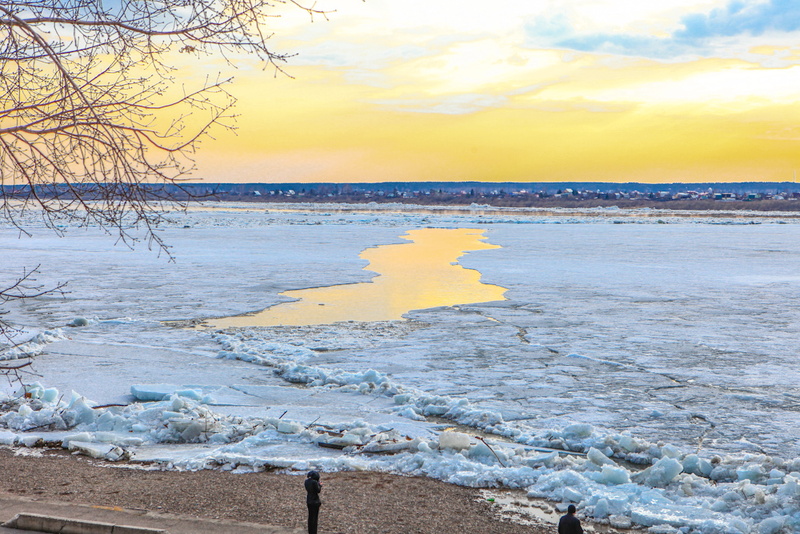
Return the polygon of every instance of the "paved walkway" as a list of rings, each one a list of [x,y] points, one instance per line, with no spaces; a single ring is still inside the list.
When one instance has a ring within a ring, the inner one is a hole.
[[[18,497],[0,497],[0,524],[5,523],[21,513],[34,514],[83,521],[165,530],[171,534],[303,534],[305,530],[280,527],[274,527],[250,523],[201,519],[190,517],[156,513],[143,510],[133,510],[34,500]],[[0,527],[0,534],[32,534],[40,531],[22,530]]]

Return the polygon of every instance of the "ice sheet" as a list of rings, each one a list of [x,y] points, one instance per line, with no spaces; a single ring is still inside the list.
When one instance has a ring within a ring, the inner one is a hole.
[[[797,494],[799,439],[796,347],[800,326],[800,242],[793,219],[762,218],[745,225],[737,218],[663,217],[663,225],[652,217],[519,216],[474,210],[457,213],[289,213],[253,209],[242,211],[199,211],[180,214],[164,234],[178,260],[174,265],[145,250],[115,247],[96,229],[71,229],[60,239],[41,230],[22,240],[13,229],[0,229],[0,244],[10,260],[0,265],[0,274],[8,280],[26,266],[41,264],[40,284],[70,280],[69,293],[12,306],[9,317],[32,333],[61,332],[38,343],[34,368],[44,386],[78,392],[99,405],[132,403],[131,387],[164,384],[203,396],[191,400],[222,421],[287,419],[304,428],[312,422],[343,428],[358,421],[374,430],[390,428],[421,442],[416,451],[372,458],[319,448],[312,441],[276,431],[238,443],[232,431],[218,444],[172,445],[151,437],[132,450],[134,458],[163,460],[183,469],[210,465],[362,468],[423,474],[462,484],[518,486],[555,500],[580,500],[583,509],[612,524],[629,519],[645,525],[666,524],[678,517],[697,532],[796,529],[800,516],[791,503]],[[470,253],[461,264],[480,271],[484,282],[509,288],[508,301],[415,311],[402,322],[266,328],[219,332],[176,328],[161,321],[190,321],[260,310],[281,300],[280,291],[369,280],[358,255],[365,247],[398,242],[405,231],[426,226],[487,229],[488,241],[503,248]],[[526,450],[495,442],[510,465],[503,467],[484,449],[473,456],[425,450],[442,428],[442,418],[498,434]],[[617,463],[622,458],[647,465],[678,456],[683,472],[674,476],[676,464],[667,462],[638,482],[631,469],[532,451],[547,446],[588,451],[591,446]],[[26,439],[35,409],[1,439],[5,443]],[[97,433],[94,421],[82,423],[86,432]],[[75,413],[88,417],[91,406]]]

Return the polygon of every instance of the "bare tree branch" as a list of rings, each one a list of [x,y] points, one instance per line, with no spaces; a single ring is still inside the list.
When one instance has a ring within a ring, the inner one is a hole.
[[[227,91],[230,77],[209,78],[187,91],[176,85],[173,62],[179,52],[202,56],[216,55],[229,64],[248,56],[280,71],[291,54],[276,52],[267,43],[272,35],[268,24],[287,9],[305,11],[311,18],[328,15],[325,11],[290,0],[13,0],[0,3],[0,220],[26,234],[29,217],[37,217],[58,234],[64,224],[100,227],[130,246],[141,240],[169,256],[169,250],[157,231],[165,216],[165,204],[191,196],[181,185],[194,169],[193,154],[213,128],[234,129],[233,96]],[[64,286],[45,288],[35,283],[36,267],[0,287],[0,335],[7,339],[0,353],[10,350],[13,328],[2,319],[9,303],[61,291]],[[0,375],[19,377],[22,367],[0,368]]]
[[[172,190],[187,198],[180,185],[194,169],[193,155],[199,142],[215,127],[234,128],[233,99],[226,88],[231,78],[212,79],[185,93],[176,93],[171,60],[176,51],[218,55],[230,63],[232,57],[250,55],[281,71],[290,54],[274,52],[268,45],[270,20],[281,15],[281,5],[303,10],[311,16],[328,16],[325,11],[290,0],[121,0],[111,3],[98,0],[20,0],[0,3],[0,133],[0,210],[5,220],[18,226],[22,214],[38,213],[47,226],[55,230],[65,221],[81,225],[97,225],[118,235],[123,242],[131,244],[141,238],[168,253],[167,247],[154,231],[164,220],[163,202],[171,200],[163,192]],[[151,194],[160,185],[160,194]]]

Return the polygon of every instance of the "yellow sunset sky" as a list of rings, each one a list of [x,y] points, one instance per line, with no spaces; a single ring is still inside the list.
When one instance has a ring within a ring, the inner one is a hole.
[[[644,182],[791,181],[800,163],[800,3],[795,0],[662,0],[653,3],[640,0],[477,1],[469,0],[324,0],[316,7],[335,11],[326,22],[284,5],[274,23],[273,50],[296,53],[285,68],[293,78],[241,61],[236,70],[204,60],[181,64],[178,77],[218,71],[236,76],[230,91],[239,99],[237,135],[218,132],[214,141],[204,141],[197,158],[199,179],[215,182],[539,181],[639,181]]]

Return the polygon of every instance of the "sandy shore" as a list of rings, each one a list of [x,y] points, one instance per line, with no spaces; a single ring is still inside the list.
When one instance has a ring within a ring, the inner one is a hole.
[[[301,528],[305,526],[304,476],[271,472],[236,474],[215,470],[184,472],[124,468],[124,464],[110,464],[58,451],[44,451],[41,457],[18,456],[10,449],[0,449],[1,493],[43,500],[138,509],[216,519],[224,519]],[[429,479],[365,472],[323,473],[323,505],[320,515],[320,533],[391,534],[429,533],[540,534],[553,531],[553,527],[522,525],[500,517],[498,505],[488,502],[480,490],[460,487]]]

